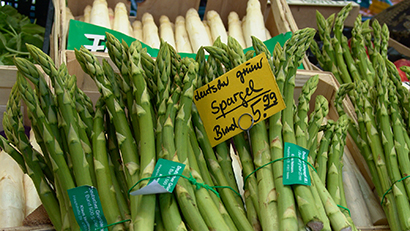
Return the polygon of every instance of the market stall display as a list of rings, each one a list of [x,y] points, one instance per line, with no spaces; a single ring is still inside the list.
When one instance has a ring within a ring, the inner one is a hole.
[[[339,48],[349,46],[341,33],[350,5],[337,14],[326,19],[318,14],[318,32],[325,42],[321,50],[313,38],[317,31],[311,28],[297,30],[283,46],[277,44],[271,51],[263,42],[271,36],[272,28],[261,22],[257,38],[250,30],[255,28],[253,21],[263,17],[262,12],[251,8],[259,1],[249,0],[249,11],[259,15],[248,14],[240,20],[236,12],[230,13],[225,26],[217,12],[209,10],[204,21],[200,19],[195,9],[188,10],[185,16],[177,16],[174,23],[163,14],[156,25],[154,15],[147,13],[133,23],[124,17],[122,33],[137,34],[141,39],[127,43],[106,32],[106,53],[89,51],[84,47],[75,50],[69,63],[56,61],[33,45],[26,45],[34,61],[16,57],[17,79],[9,95],[2,125],[8,138],[2,138],[1,146],[31,177],[55,229],[98,229],[107,227],[114,230],[296,230],[308,228],[312,230],[400,230],[406,226],[406,212],[397,212],[394,207],[407,211],[405,170],[398,168],[409,161],[399,156],[389,155],[389,150],[406,153],[406,132],[398,122],[393,124],[389,120],[407,123],[406,112],[386,114],[382,109],[390,107],[392,112],[400,112],[399,105],[407,110],[407,94],[401,86],[397,70],[386,58],[386,34],[384,28],[371,30],[377,36],[369,37],[371,28],[367,22],[356,22],[351,43],[352,54],[341,53]],[[233,117],[233,123],[213,127],[217,135],[225,136],[236,130],[244,131],[215,144],[197,101],[219,91],[231,83],[232,70],[236,72],[237,79],[250,85],[225,99],[219,99],[211,108],[224,117],[235,107],[251,108],[252,125],[247,129],[243,129],[238,118]],[[275,77],[277,89],[256,94],[268,86],[258,84],[251,75],[262,67],[262,60]],[[87,226],[81,219],[81,198],[91,198],[96,203],[94,208],[100,223]],[[314,50],[322,66],[331,67],[328,72],[298,70],[309,48]],[[375,88],[386,94],[365,94],[359,72],[371,67],[380,79],[373,79]],[[176,181],[174,192],[162,194],[143,192],[151,190],[153,180]],[[71,73],[73,61],[86,74],[96,89],[91,96],[82,81]],[[178,48],[188,44],[200,26],[200,37],[209,41],[192,47],[192,40],[186,50],[193,53],[194,58],[182,57]],[[141,44],[152,34],[157,42],[158,54],[154,59]],[[27,116],[40,148],[34,150],[23,130]],[[308,183],[284,183],[294,168]],[[368,58],[362,49],[371,39],[380,40],[381,45],[369,50]],[[391,79],[381,75],[388,69],[392,75],[390,88],[398,89],[398,96],[381,83]],[[125,10],[118,2],[118,9],[108,13],[112,29],[116,23],[116,14]],[[164,162],[176,164],[163,176],[155,175]],[[363,153],[370,174],[355,163]],[[286,108],[268,116],[268,109],[282,103]],[[373,110],[374,120],[368,121],[360,116]],[[249,35],[251,49],[244,52],[243,45]],[[372,163],[372,159],[385,159],[388,166]],[[386,156],[373,156],[374,150],[385,150]],[[378,137],[371,125],[379,127],[384,134]],[[367,62],[344,63],[345,57]],[[370,108],[370,100],[385,107]],[[404,134],[403,139],[393,142],[397,134]],[[28,113],[21,114],[22,102]],[[260,67],[255,62],[255,57],[260,57]],[[387,224],[386,217],[391,227],[376,228]],[[377,199],[372,192],[374,186],[378,194]],[[372,139],[364,143],[366,135]]]

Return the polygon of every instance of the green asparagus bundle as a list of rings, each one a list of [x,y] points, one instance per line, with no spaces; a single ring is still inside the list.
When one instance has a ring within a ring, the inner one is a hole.
[[[314,230],[321,230],[324,224],[328,230],[347,230],[355,227],[338,207],[322,182],[315,181],[315,186],[302,186],[300,188],[282,185],[283,140],[277,137],[283,133],[288,137],[292,133],[295,138],[292,142],[304,147],[314,146],[313,141],[319,132],[320,124],[328,112],[326,99],[318,96],[317,117],[309,122],[307,120],[310,97],[317,87],[318,75],[307,82],[305,94],[300,97],[298,110],[292,113],[291,118],[295,117],[295,129],[296,133],[290,130],[292,122],[284,121],[283,113],[278,113],[274,115],[265,122],[256,124],[249,133],[250,137],[242,134],[233,137],[233,144],[239,155],[242,162],[245,187],[244,197],[247,207],[252,209],[260,207],[256,213],[257,218],[248,213],[248,217],[259,220],[262,230],[296,230],[300,228],[308,227]],[[281,90],[286,82],[289,96],[284,99],[291,99],[291,105],[293,105],[293,93],[294,83],[292,79],[296,73],[296,67],[300,65],[301,56],[293,57],[295,53],[303,54],[313,36],[312,31],[307,29],[295,34],[293,38],[283,47],[277,46],[273,54],[279,54],[275,58],[258,39],[253,38],[255,54],[266,53],[272,69],[276,70],[276,79]],[[225,66],[228,59],[232,60],[228,70],[247,60],[241,49],[237,49],[236,43],[229,39],[227,46],[209,47],[205,47],[209,54]],[[312,204],[308,206],[304,191],[303,187],[309,192]],[[343,137],[346,137],[346,132],[342,133],[340,139],[340,146],[344,146]],[[275,192],[272,196],[269,184],[275,187]],[[254,178],[260,177],[257,183],[252,183]],[[270,142],[267,131],[273,134]],[[265,216],[273,210],[274,215]],[[254,164],[250,161],[253,152]],[[251,145],[247,145],[247,139],[251,140]],[[286,124],[286,129],[282,128],[282,124]],[[295,106],[288,106],[292,111]],[[310,173],[316,175],[315,169]],[[263,194],[264,189],[269,194]],[[318,211],[315,216],[312,211]],[[301,219],[303,225],[299,227]],[[198,123],[193,124],[199,128]],[[270,143],[270,148],[265,147]],[[292,42],[298,42],[295,46]],[[269,205],[273,206],[270,210]],[[296,119],[304,116],[304,118]],[[265,172],[262,170],[270,170]]]
[[[314,230],[349,230],[355,227],[347,213],[337,206],[346,207],[342,196],[337,197],[323,180],[323,176],[339,161],[341,153],[333,158],[332,167],[316,170],[313,166],[327,165],[323,152],[344,146],[346,135],[344,129],[331,126],[344,123],[345,129],[348,124],[344,118],[327,124],[325,139],[318,135],[329,111],[328,102],[323,96],[316,96],[316,104],[310,115],[309,103],[317,87],[319,76],[313,76],[304,86],[296,106],[293,96],[297,69],[315,33],[313,29],[308,28],[296,32],[283,47],[278,44],[272,52],[259,40],[253,37],[253,51],[245,54],[237,41],[230,36],[227,45],[218,40],[211,46],[201,48],[195,59],[180,57],[170,45],[162,40],[157,59],[150,58],[138,40],[128,45],[107,33],[108,54],[120,72],[118,74],[105,58],[100,62],[95,55],[83,47],[74,53],[82,68],[95,82],[101,95],[94,103],[76,84],[76,78],[68,73],[67,67],[63,64],[57,68],[48,55],[28,44],[28,49],[41,69],[25,59],[14,59],[19,72],[16,84],[11,94],[3,122],[7,138],[1,138],[0,147],[8,152],[33,179],[45,207],[56,230],[80,230],[73,209],[73,204],[68,195],[68,190],[81,186],[92,186],[97,188],[107,225],[95,229],[126,230],[300,230],[307,228]],[[253,126],[247,134],[241,133],[215,147],[211,145],[193,99],[195,89],[208,83],[260,53],[265,53],[287,107],[282,111]],[[292,143],[312,151],[305,162],[311,177],[311,185],[283,185],[284,142]],[[154,168],[160,158],[185,164],[182,174],[171,174],[161,177],[180,177],[173,192],[162,194],[130,195],[132,191],[145,188],[153,178]],[[42,155],[31,147],[23,131],[20,98],[28,108],[33,131],[42,150]],[[242,166],[243,182],[238,182],[233,163],[231,148],[237,152]],[[244,194],[240,193],[239,183],[244,183]],[[340,183],[340,175],[333,176]],[[205,58],[205,50],[210,54]]]
[[[347,96],[353,104],[355,114],[349,114],[353,123],[347,128],[350,135],[361,152],[371,173],[371,177],[381,204],[386,214],[391,230],[409,230],[408,214],[409,200],[408,173],[409,165],[409,144],[408,113],[409,91],[402,84],[397,70],[387,56],[387,45],[389,37],[389,31],[386,25],[380,25],[377,20],[370,22],[369,20],[362,22],[361,14],[357,17],[353,28],[349,46],[347,46],[347,39],[341,32],[347,13],[351,8],[347,5],[336,17],[334,28],[327,27],[320,32],[322,38],[330,32],[334,32],[333,44],[342,43],[344,62],[338,62],[336,69],[327,68],[326,65],[321,65],[324,70],[331,71],[337,76],[341,73],[334,70],[343,70],[345,65],[349,66],[347,75],[351,75],[353,81],[347,81],[343,78],[337,79],[341,85],[335,99],[335,106],[341,116],[346,114],[341,102]],[[325,64],[325,49],[319,51],[317,43],[311,47],[318,59]],[[318,16],[318,25],[323,25],[323,17]],[[323,180],[325,175],[321,174]]]

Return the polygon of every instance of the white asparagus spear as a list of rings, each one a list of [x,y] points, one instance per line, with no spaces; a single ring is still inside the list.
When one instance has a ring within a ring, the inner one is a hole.
[[[227,40],[228,36],[224,25],[220,16],[216,11],[212,10],[211,10],[207,12],[207,21],[209,25],[212,37],[212,42],[213,42],[219,37],[224,44],[227,44]]]
[[[65,16],[66,14],[65,20],[64,29],[63,33],[64,31],[65,38],[68,35],[69,25],[70,20],[73,19],[73,20],[75,19],[69,7],[66,6],[66,12]]]
[[[109,7],[108,9],[108,13],[110,21],[110,24],[111,28],[114,28],[114,22],[115,14],[113,9]]]
[[[261,6],[259,0],[249,0],[247,3],[246,14],[246,18],[244,22],[242,22],[246,24],[245,26],[246,30],[244,30],[244,36],[247,47],[253,46],[252,45],[251,35],[252,36],[254,36],[262,41],[266,41],[266,34],[265,29],[264,18],[263,14],[261,10]]]
[[[198,12],[193,8],[191,8],[187,11],[186,16],[186,28],[191,44],[194,53],[196,53],[201,46],[208,46],[212,45],[212,43],[209,39],[208,35],[207,35],[205,27],[200,18]]]
[[[212,43],[214,41],[212,37],[212,36],[209,24],[207,20],[204,20],[202,21],[203,23],[209,39]]]
[[[1,150],[0,155],[0,228],[4,228],[11,227],[21,226],[25,216],[24,212],[25,206],[24,194],[23,181],[23,173],[19,166],[8,154]]]
[[[171,22],[170,21],[168,17],[164,15],[163,14],[160,18],[160,25],[159,29],[160,33],[160,38],[162,39],[169,44],[174,48],[176,48],[175,41],[174,33]]]
[[[185,18],[182,16],[180,15],[176,17],[175,28],[175,36],[176,48],[177,52],[186,53],[192,53],[192,48],[189,39],[186,29],[185,24]]]
[[[104,27],[111,29],[111,25],[109,16],[109,12],[106,0],[94,0],[92,8],[91,13],[90,23],[96,25]]]
[[[158,29],[157,25],[155,24],[153,16],[149,13],[147,12],[142,16],[143,34],[143,42],[149,46],[153,48],[157,48],[157,50],[160,46],[160,41]]]
[[[113,29],[120,32],[132,37],[133,37],[133,33],[132,29],[130,32],[130,23],[126,6],[125,5],[123,2],[118,2],[115,7],[114,18]]]
[[[134,36],[134,38],[138,39],[139,41],[143,41],[142,23],[140,20],[139,20],[135,20],[132,24]]]
[[[228,16],[228,35],[236,39],[238,42],[242,47],[244,49],[247,47],[245,42],[241,25],[241,22],[238,15],[235,11],[232,11]]]
[[[247,26],[249,25],[247,24],[246,23],[246,15],[245,15],[242,20],[241,25],[244,39],[246,46],[244,47],[249,47],[249,40],[248,42],[247,37],[250,37],[250,32]]]
[[[92,7],[91,5],[87,5],[84,9],[84,22],[89,23],[90,23],[90,22]]]

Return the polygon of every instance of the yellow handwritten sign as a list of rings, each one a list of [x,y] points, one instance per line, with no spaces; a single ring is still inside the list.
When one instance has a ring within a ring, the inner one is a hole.
[[[262,53],[228,72],[211,82],[196,90],[194,94],[194,101],[203,122],[212,147],[232,137],[249,128],[253,120],[254,124],[259,122],[284,109],[285,105],[270,67],[265,54]]]

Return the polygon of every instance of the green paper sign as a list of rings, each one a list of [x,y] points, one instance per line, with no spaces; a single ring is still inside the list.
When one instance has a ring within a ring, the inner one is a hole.
[[[151,179],[146,186],[138,190],[131,192],[130,195],[140,195],[151,194],[168,193],[172,193],[185,167],[185,165],[181,163],[176,162],[164,159],[158,159],[157,163],[152,174]]]
[[[126,35],[120,32],[80,21],[70,19],[67,47],[67,50],[71,50],[78,49],[82,46],[86,48],[91,51],[98,52],[108,52],[105,45],[106,39],[106,32],[113,34],[116,38],[120,40],[124,40],[129,45],[137,39]],[[288,32],[283,34],[278,35],[264,42],[268,49],[272,52],[275,46],[278,42],[282,47],[286,41],[292,37],[292,32]],[[147,53],[152,57],[157,57],[159,49],[152,48],[149,46],[141,42],[143,48],[147,48]],[[182,58],[187,57],[195,59],[196,55],[195,53],[179,53]],[[249,50],[253,50],[253,47],[250,47],[243,50],[246,52]],[[299,68],[303,68],[302,64]]]
[[[113,35],[120,40],[124,40],[128,44],[130,44],[137,39],[128,36],[120,32],[103,27],[71,19],[70,21],[67,45],[67,50],[81,49],[79,47],[83,46],[89,50],[95,52],[108,52],[105,44],[106,40],[106,31]],[[141,43],[143,48],[147,48],[147,52],[153,57],[156,57],[158,53],[158,49],[154,49],[143,43]]]
[[[311,181],[307,161],[309,150],[292,143],[285,142],[284,149],[284,155],[285,161],[284,159],[283,174],[283,185],[295,185],[297,184],[302,185],[311,185]],[[294,156],[296,158],[290,158]]]
[[[88,231],[101,230],[108,231],[108,228],[100,228],[107,226],[107,222],[103,212],[99,196],[96,188],[91,186],[81,186],[71,189],[67,190],[72,206],[76,220],[80,227],[81,231]]]

